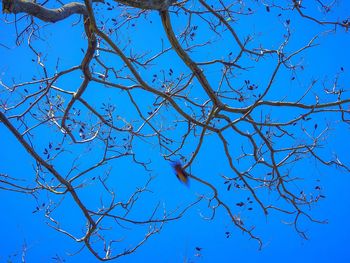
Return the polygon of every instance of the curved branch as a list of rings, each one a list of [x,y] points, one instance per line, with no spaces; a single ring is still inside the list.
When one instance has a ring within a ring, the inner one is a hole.
[[[214,91],[210,85],[202,70],[198,66],[189,56],[181,46],[176,37],[174,33],[170,19],[169,13],[166,11],[161,11],[160,14],[163,26],[169,40],[175,51],[182,60],[191,70],[195,75],[198,80],[210,99],[214,102],[213,103],[219,107],[223,106],[220,100],[219,100]]]
[[[59,173],[55,168],[44,160],[39,155],[24,139],[18,131],[10,122],[2,112],[0,112],[0,120],[5,126],[16,138],[22,145],[25,149],[38,163],[44,167],[53,175],[54,175],[57,180],[66,187],[68,192],[69,192],[76,203],[77,204],[88,221],[90,225],[89,228],[95,228],[95,223],[89,213],[87,209],[78,196],[74,187],[66,180]]]
[[[74,14],[87,15],[86,8],[84,4],[78,2],[74,2],[66,4],[59,8],[53,9],[46,8],[36,3],[23,0],[3,0],[3,12],[6,13],[18,14],[19,13],[26,13],[46,22],[55,22],[66,19],[68,17]]]
[[[344,27],[347,31],[349,29],[350,23],[348,20],[344,20],[343,22],[333,21],[325,21],[319,20],[311,16],[304,13],[301,9],[301,5],[299,1],[295,0],[293,0],[294,7],[297,11],[301,17],[308,19],[320,25],[331,25]]]
[[[77,14],[83,15],[87,15],[87,10],[85,4],[77,2],[68,3],[58,8],[52,9],[47,8],[37,3],[24,0],[3,0],[2,9],[3,13],[9,13],[14,14],[25,13],[35,17],[43,21],[53,23],[58,21],[63,20],[72,15]],[[133,7],[142,9],[157,10],[167,10],[169,6],[176,2],[176,0],[115,0],[116,2]],[[102,0],[92,0],[92,2],[105,2]]]

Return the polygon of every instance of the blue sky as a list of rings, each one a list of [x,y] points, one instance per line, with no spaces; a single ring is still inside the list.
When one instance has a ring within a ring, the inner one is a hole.
[[[302,229],[306,230],[309,240],[302,239],[291,225],[286,224],[291,218],[285,215],[271,212],[267,217],[254,205],[252,211],[234,207],[234,211],[248,224],[257,226],[254,232],[263,239],[263,249],[258,251],[259,245],[233,226],[224,210],[218,209],[213,221],[204,220],[201,216],[210,216],[206,201],[192,208],[180,220],[164,224],[161,232],[150,239],[132,255],[121,258],[119,262],[282,262],[350,262],[350,254],[348,250],[350,227],[348,223],[350,212],[349,174],[339,169],[329,168],[316,163],[314,158],[302,160],[292,171],[304,179],[293,186],[297,189],[313,189],[320,184],[322,193],[326,198],[312,206],[310,212],[316,219],[327,220],[328,224],[317,224],[302,219]],[[315,35],[319,34],[318,45],[297,56],[294,62],[301,61],[305,69],[297,71],[295,81],[290,71],[282,70],[276,80],[270,99],[286,96],[290,100],[303,93],[313,79],[319,80],[314,92],[322,92],[322,84],[328,85],[339,75],[338,86],[348,89],[350,78],[350,67],[348,47],[350,43],[349,33],[342,29],[329,33],[330,27],[323,27],[302,19],[294,13],[288,12],[279,17],[280,10],[273,9],[268,13],[253,3],[249,2],[257,13],[254,17],[242,15],[237,23],[237,30],[240,36],[255,35],[255,44],[261,43],[268,47],[277,48],[285,31],[283,24],[290,18],[292,33],[287,53],[304,45]],[[21,262],[21,254],[26,247],[26,262],[98,262],[86,249],[74,256],[67,255],[79,251],[80,245],[49,227],[43,212],[32,213],[37,207],[51,200],[60,200],[44,192],[40,194],[38,204],[31,196],[0,190],[0,208],[3,212],[0,221],[3,227],[0,242],[0,262]],[[139,159],[152,162],[149,172],[134,164],[130,158],[123,158],[88,176],[102,176],[110,168],[109,186],[123,199],[127,197],[129,192],[145,183],[150,175],[155,177],[150,186],[153,193],[146,193],[130,217],[141,218],[149,213],[158,201],[169,211],[195,201],[198,195],[211,195],[211,190],[192,180],[188,188],[177,181],[169,161],[162,159],[162,153],[152,139],[148,144],[139,139],[134,149]],[[40,38],[32,42],[42,53],[49,74],[53,74],[59,57],[59,69],[63,69],[80,63],[86,45],[81,24],[73,25],[79,18],[74,17],[49,26],[41,23]],[[32,61],[34,57],[27,46],[25,37],[23,43],[17,47],[15,43],[15,26],[4,22],[5,16],[1,15],[0,34],[0,80],[7,83],[30,80],[33,75],[41,76],[41,68]],[[222,146],[216,136],[208,135],[198,156],[190,171],[196,176],[210,181],[223,191],[224,198],[233,204],[246,197],[246,193],[235,190],[228,192],[220,175],[229,175],[231,172],[224,158]],[[149,51],[160,50],[162,46],[160,39],[164,39],[164,46],[168,47],[157,13],[153,12],[147,18],[117,32],[117,38],[126,51]],[[0,172],[30,182],[35,178],[34,161],[3,125],[0,125],[0,160]],[[337,122],[339,115],[316,115],[309,124],[312,128],[316,122],[320,129],[330,122],[334,128],[329,134],[321,152],[330,156],[336,151],[343,163],[349,163],[349,127]],[[84,95],[84,99],[100,110],[103,102],[115,105],[119,116],[132,119],[136,113],[124,92],[108,89],[93,83]],[[210,36],[205,26],[194,19],[199,26],[195,41],[200,42],[209,39],[214,43],[210,49],[201,49],[190,56],[198,61],[215,57],[225,57],[229,51],[236,52],[232,37],[224,33],[221,40],[214,34]],[[64,153],[54,164],[63,174],[70,169],[69,163],[80,153],[79,170],[98,160],[102,149],[94,144],[87,148],[66,144],[71,153]],[[157,73],[156,86],[161,86],[162,69],[168,78],[169,68],[177,75],[186,69],[171,50],[150,70],[140,70],[140,74],[150,83]],[[247,78],[261,86],[266,85],[274,64],[274,59],[268,57],[259,63],[251,63],[254,68],[238,75],[235,85],[242,85]],[[64,228],[80,233],[84,225],[80,214],[67,196],[56,213]],[[41,155],[50,142],[59,143],[59,137],[52,126],[36,129],[33,141]],[[102,194],[101,186],[90,184],[78,193],[92,208],[97,208],[101,199],[108,200],[108,196]],[[131,231],[120,229],[111,231],[112,237],[124,240],[116,249],[123,249],[123,245],[136,243],[146,229],[141,227]],[[82,80],[79,73],[63,79],[56,84],[74,92]],[[346,0],[326,17],[335,20],[349,16],[350,5]],[[152,110],[153,96],[136,90],[136,99],[144,111]],[[239,156],[239,138],[227,134],[231,150]],[[217,84],[220,68],[214,67],[206,71],[209,81]],[[175,112],[164,110],[160,121],[172,125]],[[188,157],[196,145],[195,137],[185,145],[181,154]],[[184,124],[166,132],[175,138],[182,137]],[[99,18],[104,21],[114,17],[113,13],[96,8]],[[172,16],[176,33],[180,32],[185,26],[185,21]],[[117,68],[123,64],[112,57],[102,56],[104,60]],[[2,89],[0,94],[2,102],[17,100]],[[190,95],[204,101],[203,93],[193,86]],[[292,113],[273,111],[274,117],[282,119]],[[274,193],[261,192],[266,201],[275,198]],[[312,92],[307,101],[312,102],[314,98]],[[27,23],[23,20],[18,26],[22,27]],[[309,11],[322,18],[321,13]],[[126,44],[130,39],[132,48]],[[7,16],[8,21],[14,16]]]

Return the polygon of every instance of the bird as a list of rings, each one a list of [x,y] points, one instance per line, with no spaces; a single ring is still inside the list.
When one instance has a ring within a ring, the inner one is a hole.
[[[183,168],[181,163],[178,161],[172,163],[172,166],[179,181],[187,185],[188,185],[189,181],[188,182],[189,175]]]

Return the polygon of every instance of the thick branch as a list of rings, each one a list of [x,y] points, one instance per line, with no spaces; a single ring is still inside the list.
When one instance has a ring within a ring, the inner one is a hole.
[[[117,2],[130,6],[142,9],[157,10],[167,10],[169,6],[170,6],[177,1],[175,0],[114,0]]]
[[[87,12],[85,4],[77,2],[68,3],[59,8],[53,9],[46,8],[37,3],[24,0],[3,0],[3,5],[2,9],[3,13],[12,13],[10,14],[26,13],[39,19],[46,22],[56,22],[64,19],[74,14],[87,15]],[[115,0],[115,1],[125,5],[142,9],[157,10],[167,10],[169,6],[173,4],[177,0]],[[103,2],[103,0],[94,0],[91,2]]]
[[[62,6],[62,7],[54,9],[49,9],[42,6],[36,3],[30,2],[23,0],[3,0],[3,12],[6,13],[18,14],[19,13],[26,13],[46,22],[56,22],[64,19],[74,14],[88,15],[87,14],[86,8],[84,4],[77,2],[73,2]]]

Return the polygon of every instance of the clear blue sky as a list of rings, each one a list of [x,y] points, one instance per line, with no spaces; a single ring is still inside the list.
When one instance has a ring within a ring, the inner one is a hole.
[[[224,211],[219,209],[213,221],[203,220],[200,215],[210,215],[205,202],[193,208],[180,220],[165,224],[160,234],[155,235],[132,255],[121,258],[119,262],[350,262],[350,226],[348,222],[350,214],[350,174],[322,166],[309,159],[294,167],[294,172],[305,179],[295,187],[312,189],[320,184],[325,199],[313,206],[310,212],[315,218],[328,221],[328,225],[302,221],[302,227],[309,236],[309,240],[302,239],[291,226],[284,223],[291,218],[274,212],[265,217],[256,205],[252,211],[234,209],[247,223],[257,226],[255,232],[264,241],[262,250],[258,250],[258,244],[233,227]],[[340,28],[336,32],[324,33],[332,27],[323,27],[302,19],[294,13],[288,13],[278,16],[279,10],[272,9],[269,13],[256,7],[257,14],[252,21],[250,16],[240,17],[238,32],[242,37],[254,32],[258,42],[276,48],[284,31],[283,22],[290,18],[292,35],[288,49],[293,50],[305,44],[313,35],[320,34],[317,46],[298,57],[305,67],[304,71],[298,72],[296,80],[292,82],[290,72],[284,71],[276,80],[276,88],[270,97],[284,95],[291,98],[305,89],[312,79],[319,79],[318,92],[322,90],[322,82],[332,81],[340,73],[339,83],[345,90],[349,89],[350,77],[349,33]],[[80,247],[67,237],[48,227],[43,212],[33,213],[37,205],[34,199],[26,195],[5,191],[0,189],[0,223],[2,227],[0,242],[0,263],[10,259],[14,262],[21,262],[22,247],[26,246],[26,262],[59,262],[58,258],[70,262],[99,262],[85,249],[73,257],[66,254],[77,252]],[[158,148],[140,142],[137,147],[139,159],[152,161],[152,174],[132,164],[129,159],[113,163],[111,185],[122,197],[127,189],[142,185],[150,174],[156,176],[151,186],[154,195],[146,195],[133,215],[140,218],[152,209],[151,204],[158,200],[169,210],[193,202],[200,193],[210,195],[210,190],[193,181],[188,188],[178,182],[168,162],[161,158]],[[83,56],[81,48],[86,49],[82,25],[71,26],[78,18],[72,17],[65,21],[42,27],[39,39],[32,43],[45,54],[45,62],[50,74],[54,74],[58,56],[60,69],[79,64]],[[15,26],[4,22],[5,15],[0,15],[0,81],[11,83],[13,77],[17,82],[30,80],[33,75],[40,75],[40,68],[31,61],[34,57],[27,47],[26,38],[19,48],[15,44]],[[0,125],[0,172],[29,181],[34,179],[33,160],[3,125]],[[224,161],[223,150],[214,137],[209,136],[191,170],[194,175],[210,180],[223,189],[221,175],[231,173]],[[119,32],[118,39],[122,42],[131,39],[135,50],[147,51],[161,47],[160,40],[164,35],[158,16],[155,12],[146,23],[136,22],[134,27]],[[120,116],[132,116],[135,112],[119,90],[114,92],[97,85],[92,85],[83,97],[98,108],[104,100],[116,104]],[[330,154],[337,152],[343,163],[350,163],[349,150],[349,128],[344,125],[335,125],[326,142],[324,152]],[[82,227],[79,214],[71,203],[65,202],[59,212],[60,221],[65,227],[76,230]],[[240,81],[249,78],[262,85],[267,79],[272,60],[267,59],[260,66],[240,75]],[[57,139],[51,128],[37,130],[34,140],[40,153],[49,143]],[[223,55],[233,44],[232,39],[225,39],[209,52],[190,54],[196,59]],[[166,70],[172,68],[176,75],[185,67],[170,54],[159,62],[159,68]],[[100,193],[91,186],[80,193],[88,204],[95,207],[100,201]],[[350,3],[344,0],[334,13],[329,14],[330,19],[347,18],[350,13]],[[120,245],[136,242],[135,237],[142,235],[144,228],[131,232],[125,231],[115,238],[126,238]],[[62,81],[58,85],[74,91],[81,81],[79,74]],[[326,121],[335,121],[339,116],[318,116],[312,121],[322,127]],[[59,171],[66,171],[72,157],[59,159],[56,166]],[[82,164],[93,162],[99,153],[98,149],[83,156]],[[227,200],[240,201],[241,191],[232,191],[224,194]],[[173,16],[174,30],[178,33],[186,23]],[[105,20],[114,16],[100,8],[97,14]],[[211,82],[218,80],[217,71],[206,72]],[[205,30],[199,29],[197,42],[206,39]],[[145,108],[152,98],[146,97],[138,98]],[[152,80],[153,72],[141,71],[146,80]],[[195,142],[186,144],[184,155],[191,151]],[[0,95],[2,102],[9,98],[2,88]],[[234,150],[239,151],[240,147],[234,148],[236,137],[229,140]],[[172,112],[164,115],[165,121],[171,122]],[[105,58],[108,63],[119,65],[116,60]],[[43,192],[39,202],[48,198]],[[266,198],[273,198],[273,194],[266,193]],[[26,22],[21,22],[18,27],[23,27]],[[75,152],[79,153],[80,149],[75,148]],[[276,112],[276,116],[285,114]],[[14,16],[7,16],[8,21]],[[202,248],[197,252],[196,247]]]

